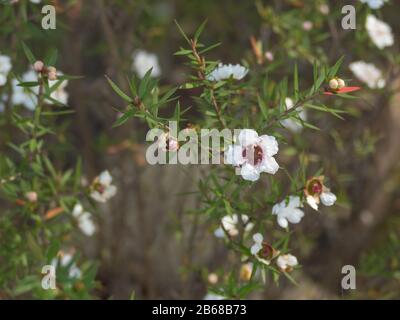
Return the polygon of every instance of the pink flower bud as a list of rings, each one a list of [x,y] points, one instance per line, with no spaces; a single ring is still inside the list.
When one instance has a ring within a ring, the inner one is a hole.
[[[32,202],[37,202],[38,197],[36,192],[32,191],[28,192],[25,195],[25,196],[28,201],[34,203]]]
[[[41,61],[39,60],[35,62],[33,66],[34,70],[39,73],[40,71],[41,73],[44,67],[44,63]]]
[[[265,57],[268,61],[272,62],[274,60],[274,56],[272,52],[270,51],[266,51],[265,53]]]
[[[313,27],[313,23],[310,21],[304,21],[303,24],[303,29],[306,31],[310,31]]]

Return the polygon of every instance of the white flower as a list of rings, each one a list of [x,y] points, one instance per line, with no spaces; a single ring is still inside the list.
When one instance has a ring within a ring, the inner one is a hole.
[[[207,77],[208,80],[213,81],[219,81],[223,80],[228,79],[233,76],[233,79],[240,80],[244,78],[248,72],[248,69],[244,67],[239,64],[233,65],[231,64],[227,65],[220,63]]]
[[[133,60],[133,68],[139,76],[139,77],[143,78],[147,71],[152,68],[151,76],[153,77],[157,77],[161,75],[161,68],[160,68],[157,55],[150,53],[147,52],[143,50],[136,50],[138,51],[134,52],[132,56]]]
[[[377,9],[381,8],[384,4],[385,0],[359,0],[363,3],[367,3],[370,8],[373,9]]]
[[[263,237],[262,234],[258,233],[257,233],[253,235],[253,237],[254,243],[250,249],[251,253],[251,254],[255,255],[262,249],[263,245],[262,246],[263,241]]]
[[[112,182],[112,177],[109,172],[108,170],[102,172],[99,176],[95,178],[94,182],[92,184],[92,190],[93,190],[90,195],[95,201],[104,203],[114,196],[116,196],[115,195],[117,191],[117,187],[111,184]]]
[[[373,43],[380,49],[390,46],[394,45],[394,39],[391,28],[388,24],[378,19],[374,15],[368,14],[366,21],[366,28],[369,35]]]
[[[13,91],[12,100],[13,105],[21,105],[25,106],[28,110],[35,110],[37,103],[37,99],[36,95],[38,94],[39,90],[39,86],[33,87],[23,87],[18,85],[20,81],[13,79],[12,83],[13,87]],[[21,82],[37,82],[38,79],[35,71],[31,70],[22,75]]]
[[[244,129],[240,131],[238,138],[239,145],[233,145],[229,146],[225,154],[225,163],[240,168],[240,173],[245,180],[254,181],[258,180],[260,176],[260,173],[264,172],[272,174],[275,174],[279,168],[279,166],[273,156],[278,153],[278,143],[275,138],[275,137],[267,135],[258,136],[257,132],[251,129]]]
[[[314,177],[309,179],[306,183],[304,191],[306,198],[307,203],[315,210],[318,210],[318,206],[320,202],[326,206],[331,206],[337,201],[336,195],[331,192],[330,189],[325,186],[323,182],[324,178],[323,175],[319,177]]]
[[[326,191],[321,193],[320,198],[321,202],[326,206],[331,206],[335,203],[337,199],[336,195],[329,191]]]
[[[363,61],[355,61],[357,62],[350,63],[349,67],[352,72],[359,80],[367,84],[371,89],[382,88],[386,85],[386,81],[382,76],[382,72],[374,65],[370,63],[367,63]]]
[[[298,132],[302,130],[303,127],[299,122],[289,118],[282,121],[281,122],[282,125],[286,128],[294,132]],[[306,119],[306,114],[305,110],[301,107],[297,108],[298,112],[297,115],[301,120],[305,121]],[[289,110],[293,108],[294,104],[292,99],[287,97],[285,100],[286,109]]]
[[[277,260],[277,264],[280,269],[285,272],[286,271],[291,271],[294,266],[298,265],[298,261],[296,257],[290,254],[286,254],[284,255],[280,255]]]
[[[76,266],[76,264],[72,262],[73,260],[73,255],[72,255],[68,253],[62,253],[60,259],[56,258],[54,258],[51,262],[51,263],[56,269],[59,265],[59,261],[61,267],[68,268],[68,274],[69,278],[73,279],[76,278],[81,278],[82,274],[80,269]]]
[[[7,82],[7,78],[8,74],[12,67],[11,62],[11,58],[7,56],[4,55],[0,55],[0,86],[2,86]]]
[[[286,228],[288,226],[288,222],[295,224],[299,223],[304,216],[304,212],[299,208],[303,206],[298,196],[289,196],[289,201],[287,204],[285,200],[279,203],[274,205],[272,209],[272,214],[277,216],[277,222],[282,228]]]
[[[50,90],[53,86],[58,85],[54,91],[50,94],[50,97],[55,100],[56,100],[62,104],[66,105],[68,101],[68,93],[65,89],[68,84],[68,80],[49,80],[49,84]],[[50,100],[46,101],[51,104],[54,103]],[[61,81],[60,85],[57,83]],[[58,74],[62,76],[62,73]]]
[[[77,219],[79,227],[84,234],[88,236],[92,236],[96,230],[96,228],[92,220],[91,215],[89,212],[84,212],[82,205],[78,202],[74,207],[72,214]]]
[[[30,0],[31,3],[35,3],[36,4],[41,3],[41,0]]]
[[[222,218],[221,221],[223,228],[221,227],[215,230],[214,235],[219,238],[223,238],[225,235],[225,231],[231,236],[233,237],[238,235],[239,233],[237,226],[239,222],[239,217],[236,213],[232,215],[227,215]],[[246,225],[244,231],[247,232],[251,230],[254,226],[253,223],[249,222],[249,218],[247,215],[243,214],[242,213],[241,218],[242,223]]]
[[[224,300],[227,298],[225,297],[224,296],[213,293],[207,293],[203,299],[204,300]]]

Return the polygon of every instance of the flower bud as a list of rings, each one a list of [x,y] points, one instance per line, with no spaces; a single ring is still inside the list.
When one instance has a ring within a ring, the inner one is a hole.
[[[344,80],[340,79],[337,79],[338,85],[338,89],[341,89],[345,87],[345,84]]]
[[[42,71],[44,67],[44,63],[41,61],[39,60],[35,62],[33,66],[34,70],[39,73],[42,72]]]
[[[29,191],[31,192],[27,192],[25,195],[26,198],[29,202],[34,203],[32,202],[37,202],[37,193],[33,191]]]
[[[57,71],[55,67],[50,66],[50,67],[47,68],[48,78],[53,81],[57,79]]]
[[[246,263],[241,266],[240,273],[240,279],[244,281],[249,281],[251,278],[253,267],[251,263]]]
[[[265,57],[268,61],[272,62],[274,60],[274,56],[272,52],[270,51],[266,51],[265,53]]]
[[[334,79],[331,79],[329,82],[329,87],[334,90],[337,90],[339,86],[338,80]]]
[[[218,275],[214,273],[210,273],[208,276],[208,282],[211,284],[216,284],[218,281]]]
[[[53,72],[49,72],[48,75],[48,79],[52,81],[58,80],[57,79],[57,74]]]

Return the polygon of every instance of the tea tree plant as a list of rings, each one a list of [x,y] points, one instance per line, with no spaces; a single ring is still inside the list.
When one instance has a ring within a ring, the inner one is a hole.
[[[177,141],[172,149],[169,144],[179,138],[171,136],[167,121],[176,120],[181,128],[199,129],[242,129],[237,138],[240,145],[219,149],[219,153],[224,153],[225,165],[214,166],[204,171],[198,185],[198,195],[203,206],[188,213],[203,222],[208,221],[215,226],[215,233],[235,255],[231,270],[225,270],[224,282],[217,287],[210,288],[211,292],[225,298],[244,298],[255,289],[262,287],[261,283],[271,279],[276,282],[283,276],[296,283],[290,272],[300,266],[290,247],[291,224],[299,223],[304,214],[302,207],[305,202],[318,211],[318,204],[333,205],[337,197],[325,186],[321,172],[309,172],[305,163],[301,162],[297,170],[290,170],[278,165],[274,157],[278,152],[278,145],[288,143],[280,131],[288,121],[313,129],[318,135],[318,128],[300,116],[302,110],[307,109],[311,112],[324,112],[342,119],[343,110],[331,108],[323,101],[326,96],[351,97],[346,93],[360,89],[347,87],[345,81],[337,77],[343,58],[339,59],[333,67],[316,62],[312,68],[314,82],[310,88],[303,88],[296,64],[291,77],[277,82],[269,78],[269,73],[252,70],[246,61],[242,65],[224,65],[219,61],[207,60],[207,53],[220,44],[206,45],[199,40],[206,23],[199,26],[192,39],[176,24],[186,43],[174,54],[185,58],[192,71],[186,82],[161,94],[157,88],[157,82],[151,77],[151,68],[141,80],[133,79],[129,82],[130,94],[123,92],[112,80],[108,79],[112,88],[128,105],[119,111],[123,114],[114,125],[119,126],[132,117],[143,118],[151,128],[158,127],[168,136],[166,148],[169,153],[176,152],[186,141]],[[192,97],[193,106],[202,116],[195,119],[184,119],[185,109],[181,110],[178,96],[174,95],[177,90],[186,90],[198,87],[199,95]],[[173,115],[169,118],[159,116],[159,108],[170,105],[172,100],[178,100]],[[261,192],[255,188],[254,184],[262,184]],[[288,106],[288,97],[292,105]]]

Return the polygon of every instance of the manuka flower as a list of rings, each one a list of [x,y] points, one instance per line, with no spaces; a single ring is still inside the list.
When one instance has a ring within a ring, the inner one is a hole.
[[[31,111],[35,109],[37,104],[37,95],[39,91],[39,86],[29,88],[20,86],[19,85],[20,82],[16,79],[13,79],[12,82],[13,89],[12,100],[13,105],[22,105]],[[38,82],[38,76],[34,70],[26,71],[22,76],[22,82]]]
[[[272,246],[265,242],[263,237],[261,233],[257,233],[253,235],[253,239],[254,243],[250,249],[251,254],[255,256],[259,261],[267,265],[269,265],[272,259],[274,259],[279,253],[279,251],[275,250]]]
[[[272,174],[275,174],[280,167],[273,156],[278,153],[278,143],[275,137],[267,135],[258,136],[257,132],[251,129],[242,129],[238,136],[238,141],[239,145],[230,145],[225,153],[225,163],[239,168],[241,176],[246,180],[255,181],[259,179],[260,173],[264,172]]]
[[[227,65],[220,63],[207,77],[208,80],[213,81],[219,81],[228,79],[232,77],[233,79],[240,80],[244,78],[248,72],[248,69],[244,67],[239,64],[234,65],[230,64]]]
[[[369,35],[373,43],[380,49],[390,46],[394,45],[394,39],[391,27],[386,23],[378,19],[374,15],[368,14],[366,21],[366,28]]]
[[[272,209],[272,214],[277,216],[277,222],[282,228],[286,228],[288,226],[288,222],[295,224],[299,223],[304,216],[304,212],[299,208],[303,206],[298,196],[290,196],[288,201],[284,200],[279,203],[274,205]]]
[[[373,89],[382,88],[386,85],[386,82],[382,75],[382,72],[374,65],[370,63],[367,63],[363,61],[357,61],[349,64],[349,68],[359,80],[367,84],[369,88]]]
[[[88,212],[84,212],[82,205],[78,203],[74,206],[73,210],[72,215],[77,219],[79,228],[80,228],[83,233],[88,236],[92,236],[96,230],[96,228],[92,220],[91,214]]]
[[[112,177],[109,172],[108,170],[102,172],[99,176],[95,178],[91,186],[91,191],[90,195],[95,201],[103,203],[107,202],[107,201],[115,195],[117,191],[117,187],[111,184],[112,182]]]
[[[239,215],[235,214],[231,215],[227,215],[222,218],[221,222],[222,226],[215,230],[214,235],[219,238],[223,238],[225,236],[225,232],[226,232],[232,237],[237,236],[239,233],[238,226],[237,228],[239,221]],[[253,223],[249,222],[249,218],[247,215],[243,214],[241,216],[240,214],[241,220],[241,224],[242,222],[245,226],[244,232],[250,231],[254,227]]]
[[[280,255],[277,260],[277,264],[281,271],[284,272],[288,272],[292,271],[294,266],[298,265],[298,261],[296,257],[294,255],[288,254],[283,254],[285,255]]]
[[[359,0],[363,3],[365,3],[372,9],[380,9],[384,4],[386,0]]]
[[[284,120],[282,120],[281,123],[284,127],[296,133],[302,130],[303,126],[297,121],[294,120],[290,118]],[[305,121],[306,119],[306,114],[305,110],[301,107],[300,107],[296,109],[298,111],[297,115],[301,120]],[[286,109],[289,110],[293,108],[294,104],[292,99],[287,97],[285,100]]]
[[[307,203],[315,210],[318,210],[318,206],[320,202],[326,206],[332,206],[335,202],[337,198],[323,183],[324,179],[323,175],[318,177],[314,177],[309,179],[306,184],[304,191],[306,198]]]
[[[53,259],[51,263],[56,269],[56,273],[58,267],[65,268],[68,270],[68,276],[70,279],[74,279],[81,278],[82,274],[82,272],[81,271],[73,261],[74,256],[73,255],[69,253],[59,252],[58,257]]]
[[[9,57],[5,55],[0,55],[0,86],[2,86],[7,82],[7,78],[8,74],[12,67],[10,57]]]
[[[161,69],[159,64],[157,55],[153,54],[154,53],[149,53],[143,50],[137,50],[137,51],[133,53],[132,57],[133,61],[133,67],[134,71],[138,74],[140,78],[143,78],[148,71],[152,68],[151,75],[151,77],[157,77],[161,75]]]

